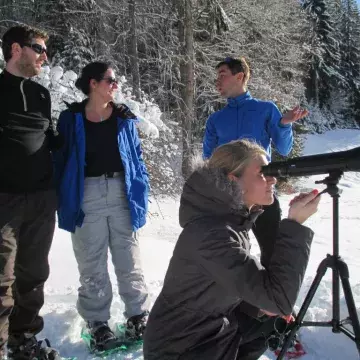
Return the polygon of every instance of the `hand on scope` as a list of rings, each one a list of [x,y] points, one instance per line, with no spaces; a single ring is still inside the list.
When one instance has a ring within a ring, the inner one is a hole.
[[[318,205],[321,197],[316,195],[318,195],[318,190],[314,190],[309,193],[301,193],[292,200],[291,200],[289,209],[288,218],[302,224],[312,215],[317,212]]]

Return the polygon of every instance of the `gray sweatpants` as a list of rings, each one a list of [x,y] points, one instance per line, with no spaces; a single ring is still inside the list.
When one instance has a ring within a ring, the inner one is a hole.
[[[117,177],[111,178],[102,177],[85,178],[83,209],[85,216],[84,222],[81,228],[77,227],[72,237],[73,248],[78,265],[80,276],[80,284],[77,308],[80,315],[87,321],[107,321],[110,317],[110,308],[113,295],[108,270],[108,250],[110,249],[118,283],[119,293],[125,305],[125,316],[129,317],[140,314],[144,311],[149,309],[148,295],[141,267],[139,245],[132,230],[130,212],[124,188],[124,173],[117,173]]]

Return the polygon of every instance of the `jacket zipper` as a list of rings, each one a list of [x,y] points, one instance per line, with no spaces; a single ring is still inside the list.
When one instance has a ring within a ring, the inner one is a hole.
[[[237,139],[241,138],[240,137],[239,128],[239,110],[238,103],[236,107],[237,119]]]
[[[74,114],[75,119],[73,131],[74,131],[75,147],[77,161],[78,167],[78,172],[81,172],[80,163],[80,159],[79,146],[77,132],[77,125],[79,121],[78,116],[77,118],[77,113]],[[79,216],[82,209],[82,205],[80,199],[80,191],[78,200],[79,208],[77,213],[77,217],[76,222],[78,221]],[[79,178],[78,185],[79,190],[80,188],[80,177],[78,177]],[[85,129],[83,129],[83,136],[85,136]],[[84,158],[84,162],[85,164],[85,160]]]
[[[28,111],[27,106],[27,102],[26,97],[24,91],[24,87],[23,89],[25,79],[21,81],[20,85],[20,89],[23,97],[24,107],[24,111],[26,112]]]

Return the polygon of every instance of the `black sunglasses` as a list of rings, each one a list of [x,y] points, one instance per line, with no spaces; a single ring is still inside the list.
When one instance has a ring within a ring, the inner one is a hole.
[[[106,81],[109,85],[118,84],[118,82],[116,78],[111,77],[107,77],[102,79],[102,80]]]
[[[35,43],[31,44],[24,44],[24,46],[30,47],[34,52],[40,55],[44,53],[47,54],[47,49],[39,44]]]

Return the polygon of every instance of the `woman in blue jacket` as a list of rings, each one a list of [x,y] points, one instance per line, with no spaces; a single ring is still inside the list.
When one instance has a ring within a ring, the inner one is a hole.
[[[148,312],[148,294],[141,267],[139,245],[134,233],[145,224],[148,200],[149,181],[141,150],[140,142],[135,125],[136,118],[125,105],[115,105],[112,99],[118,87],[114,71],[108,63],[94,62],[87,65],[75,85],[88,97],[81,103],[74,103],[61,113],[58,123],[58,131],[64,137],[65,145],[55,156],[55,173],[59,200],[58,211],[59,227],[71,232],[73,247],[80,274],[80,285],[77,306],[78,311],[85,321],[98,349],[105,350],[116,346],[116,338],[108,325],[113,294],[107,266],[107,254],[110,249],[117,279],[120,295],[125,304],[125,315],[127,319],[127,331],[132,337],[141,338],[146,324]]]

